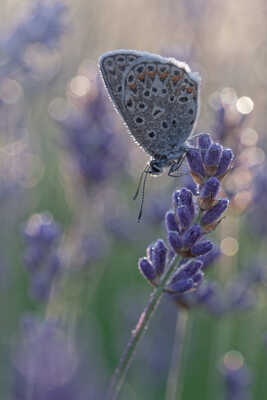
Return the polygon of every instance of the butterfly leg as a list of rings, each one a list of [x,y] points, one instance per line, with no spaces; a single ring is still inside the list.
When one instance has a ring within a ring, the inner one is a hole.
[[[186,154],[186,152],[179,157],[177,161],[172,164],[168,172],[168,176],[173,177],[179,177],[183,175],[184,174],[175,174],[175,172],[179,170],[185,158]]]

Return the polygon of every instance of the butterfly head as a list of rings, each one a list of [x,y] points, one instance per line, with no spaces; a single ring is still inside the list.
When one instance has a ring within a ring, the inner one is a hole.
[[[152,159],[149,164],[149,166],[148,173],[154,176],[157,176],[162,174],[163,170],[167,165],[167,164],[166,160],[158,160]]]

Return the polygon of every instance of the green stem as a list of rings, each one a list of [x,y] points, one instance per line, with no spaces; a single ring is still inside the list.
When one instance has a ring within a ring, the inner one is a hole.
[[[107,396],[107,400],[115,400],[117,399],[124,381],[131,362],[135,353],[136,347],[140,340],[147,327],[150,320],[159,303],[161,298],[164,293],[164,289],[173,272],[175,271],[178,266],[178,263],[172,263],[169,267],[166,273],[158,287],[151,294],[148,302],[137,323],[136,328],[132,331],[132,335],[130,340],[120,360],[119,365],[115,371],[111,381]]]
[[[178,400],[181,394],[181,390],[178,390],[180,385],[179,386],[181,366],[183,347],[185,338],[187,322],[188,318],[188,311],[179,307],[177,315],[175,336],[174,341],[172,356],[170,368],[167,383],[165,398],[167,400]]]

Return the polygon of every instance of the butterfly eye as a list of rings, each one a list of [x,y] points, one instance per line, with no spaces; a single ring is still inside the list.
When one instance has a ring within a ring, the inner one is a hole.
[[[175,96],[174,95],[170,95],[168,99],[169,102],[172,103],[175,101]]]

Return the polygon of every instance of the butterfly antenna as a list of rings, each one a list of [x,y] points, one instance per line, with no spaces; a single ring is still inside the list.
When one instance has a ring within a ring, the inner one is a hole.
[[[136,192],[134,196],[133,195],[133,200],[136,200],[139,194],[140,189],[142,182],[144,174],[146,173],[148,169],[148,165],[146,165],[146,166],[142,172],[140,176]]]
[[[143,211],[144,200],[145,194],[145,188],[146,182],[148,175],[147,171],[148,173],[149,166],[147,166],[143,172],[144,175],[144,173],[146,174],[143,181],[142,191],[141,202],[140,209],[138,217],[138,224],[141,220]]]

